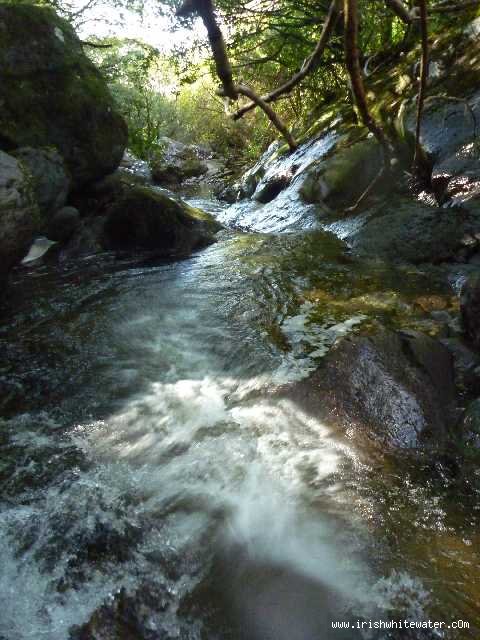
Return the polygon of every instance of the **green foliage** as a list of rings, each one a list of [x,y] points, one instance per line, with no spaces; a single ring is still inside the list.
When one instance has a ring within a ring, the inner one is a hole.
[[[187,143],[205,144],[240,161],[255,158],[277,135],[264,115],[255,109],[235,124],[225,113],[225,106],[216,93],[218,84],[209,46],[203,29],[192,29],[190,38],[163,55],[148,45],[130,40],[111,40],[109,49],[87,49],[108,79],[112,93],[129,125],[131,149],[142,158],[148,157],[160,137],[165,135]],[[215,0],[233,68],[235,80],[249,85],[261,95],[267,93],[292,77],[312,52],[321,32],[331,0],[255,0]],[[275,103],[275,110],[297,137],[310,128],[329,104],[343,100],[351,112],[351,97],[344,61],[343,24],[340,20],[325,52],[320,67],[290,93]],[[367,91],[376,69],[400,59],[402,51],[409,51],[418,40],[416,28],[408,29],[386,6],[383,0],[359,0],[361,20],[360,41],[364,64],[369,76],[366,81]],[[175,18],[175,12],[183,0],[164,0],[156,4],[147,0],[85,0],[79,4],[74,0],[39,0],[55,7],[75,25],[86,21],[97,5],[103,1],[121,11],[130,10],[140,13],[154,6],[157,14],[171,17],[171,31],[194,24],[193,18],[182,21]],[[440,33],[455,22],[470,20],[478,13],[477,9],[451,13],[435,13],[434,9],[447,0],[430,0],[430,33]],[[239,105],[230,105],[232,113]]]
[[[272,132],[261,114],[255,113],[252,118],[235,123],[226,115],[224,101],[216,95],[216,86],[205,64],[200,66],[195,78],[182,83],[183,78],[179,78],[171,55],[167,57],[152,47],[140,42],[131,40],[108,40],[109,48],[92,48],[89,53],[108,81],[113,96],[129,127],[129,146],[138,157],[149,158],[157,149],[159,139],[164,135],[183,142],[206,145],[221,154],[234,159],[253,158],[272,140]]]

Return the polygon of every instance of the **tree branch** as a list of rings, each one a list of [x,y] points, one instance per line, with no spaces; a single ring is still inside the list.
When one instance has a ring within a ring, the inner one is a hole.
[[[358,5],[357,0],[344,0],[345,40],[345,52],[346,64],[350,79],[354,99],[361,119],[363,123],[375,137],[380,144],[383,152],[383,167],[372,182],[350,210],[355,210],[360,204],[370,193],[384,174],[389,169],[390,157],[390,148],[384,132],[381,126],[377,124],[371,115],[368,107],[363,80],[360,62],[360,53],[358,41]]]
[[[223,36],[216,19],[212,0],[186,0],[179,9],[180,15],[186,16],[195,11],[199,14],[207,30],[218,77],[221,81],[222,87],[218,93],[233,100],[237,100],[239,95],[244,95],[253,101],[255,105],[261,108],[276,128],[285,138],[291,150],[295,150],[297,145],[291,133],[277,114],[250,88],[244,85],[236,85],[233,80],[232,69],[229,61]]]
[[[428,29],[428,22],[426,0],[418,0],[420,20],[422,48],[420,80],[420,85],[417,102],[416,130],[415,131],[415,148],[413,164],[414,173],[419,177],[424,168],[424,162],[422,156],[422,150],[420,142],[421,127],[421,123],[426,91],[428,78],[429,60]]]
[[[412,21],[412,16],[408,8],[402,0],[385,0],[385,4],[404,22],[407,24],[411,24],[413,20]]]
[[[269,103],[275,101],[281,96],[292,91],[307,75],[317,69],[320,64],[323,53],[338,20],[341,10],[341,0],[332,0],[319,40],[313,52],[305,61],[300,71],[296,74],[288,81],[268,94],[261,97],[262,102]],[[237,120],[256,107],[256,103],[252,101],[238,110],[232,117]]]
[[[272,123],[282,134],[286,140],[291,151],[296,150],[298,146],[292,135],[284,123],[271,107],[259,96],[250,88],[244,85],[238,85],[237,87],[238,93],[247,97],[257,106],[263,110]]]

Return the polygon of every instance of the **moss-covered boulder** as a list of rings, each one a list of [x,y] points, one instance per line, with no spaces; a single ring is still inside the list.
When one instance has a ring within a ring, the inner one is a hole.
[[[26,255],[36,232],[40,229],[41,223],[40,212],[35,198],[33,178],[30,172],[20,161],[0,150],[0,280],[4,279],[9,270]]]
[[[370,138],[344,146],[340,144],[333,155],[315,164],[307,172],[300,193],[306,203],[323,203],[333,210],[340,210],[353,205],[378,173],[382,165],[382,155],[378,143]]]
[[[112,98],[101,74],[84,54],[81,43],[70,25],[49,8],[23,4],[0,4],[0,147],[7,152],[22,146],[39,147],[52,146],[58,149],[72,175],[75,187],[79,187],[115,170],[121,160],[127,140],[127,131],[125,121],[115,110]]]
[[[214,233],[221,227],[209,216],[162,191],[139,185],[133,185],[120,191],[109,208],[103,231],[103,246],[107,249],[131,251],[141,249],[154,251],[158,256],[183,256],[214,241]]]

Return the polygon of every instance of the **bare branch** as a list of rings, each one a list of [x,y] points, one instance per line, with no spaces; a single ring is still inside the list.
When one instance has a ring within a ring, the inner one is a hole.
[[[363,123],[376,138],[380,144],[383,152],[383,166],[379,173],[371,184],[367,188],[350,210],[355,210],[360,204],[370,193],[374,187],[389,168],[390,158],[390,148],[384,132],[381,126],[377,124],[371,115],[368,107],[360,62],[360,53],[358,41],[358,7],[357,0],[344,0],[345,40],[345,52],[346,64],[350,79],[353,94],[360,117]]]
[[[298,146],[292,135],[284,123],[271,107],[259,96],[250,88],[244,85],[238,85],[237,87],[238,93],[247,97],[257,106],[262,109],[273,124],[282,134],[286,140],[291,151],[294,151]]]
[[[254,104],[262,109],[276,128],[285,138],[291,150],[295,150],[297,145],[291,133],[277,114],[250,88],[244,85],[236,85],[233,80],[232,69],[227,53],[224,38],[216,19],[212,0],[186,0],[180,9],[181,15],[188,15],[195,11],[200,15],[207,31],[217,73],[222,85],[219,95],[235,100],[241,95],[248,97]]]
[[[276,89],[261,98],[263,102],[268,103],[275,101],[281,96],[292,91],[307,75],[317,69],[320,64],[323,53],[333,31],[339,17],[341,9],[341,0],[332,0],[319,40],[313,52],[310,57],[306,59],[300,71],[296,74],[288,81]],[[233,115],[233,119],[238,120],[258,105],[252,101],[240,109]]]
[[[434,6],[429,10],[432,12],[439,13],[446,12],[444,13],[453,12],[459,12],[469,8],[480,7],[480,0],[465,0],[464,2],[446,3]]]
[[[413,20],[412,21],[412,16],[408,8],[402,0],[385,0],[385,4],[404,22],[407,24],[411,24]]]
[[[413,164],[414,173],[418,175],[422,172],[424,164],[422,160],[422,150],[420,142],[421,127],[421,123],[424,104],[427,85],[429,64],[428,26],[428,22],[426,0],[418,0],[421,30],[422,50],[420,80],[420,85],[417,102],[417,110],[415,140],[415,148]]]
[[[80,41],[82,45],[87,46],[94,48],[103,49],[111,48],[115,45],[111,44],[104,44],[88,41],[80,40],[82,41]]]

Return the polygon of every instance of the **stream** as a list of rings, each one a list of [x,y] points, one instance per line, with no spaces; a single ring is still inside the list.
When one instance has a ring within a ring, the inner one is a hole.
[[[451,304],[453,292],[440,268],[396,267],[354,260],[335,236],[319,228],[288,229],[265,216],[257,229],[220,231],[217,243],[185,260],[154,262],[149,257],[121,258],[106,254],[58,264],[41,261],[15,271],[11,309],[0,328],[2,357],[0,380],[7,393],[0,433],[0,480],[2,485],[0,523],[0,637],[5,640],[64,640],[98,610],[97,620],[119,610],[133,621],[129,631],[94,637],[208,640],[294,640],[376,638],[479,638],[480,629],[480,501],[473,490],[462,495],[449,477],[430,476],[427,466],[386,455],[379,460],[355,449],[348,437],[275,392],[307,377],[337,337],[378,322],[395,328],[408,325],[434,332],[435,320],[418,300],[427,296]],[[468,622],[470,627],[431,632],[379,631],[359,623],[394,619]],[[247,204],[228,206],[198,196],[189,200],[228,223]],[[352,629],[332,629],[332,621],[350,622]]]

